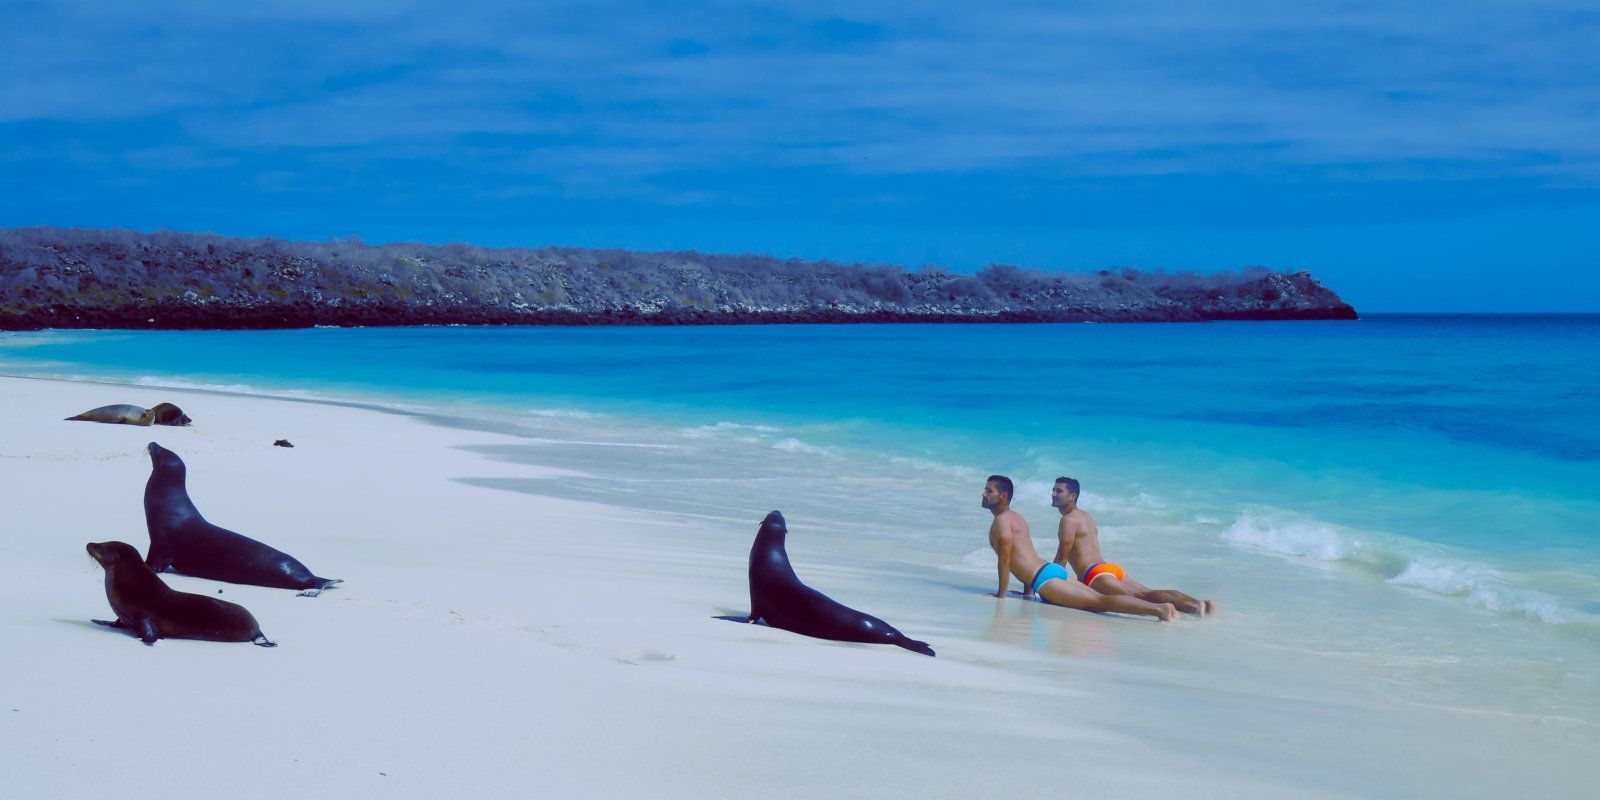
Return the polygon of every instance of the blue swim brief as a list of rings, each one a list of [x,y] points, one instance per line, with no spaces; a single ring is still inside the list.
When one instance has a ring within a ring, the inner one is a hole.
[[[1062,565],[1052,562],[1047,562],[1036,572],[1030,585],[1032,594],[1037,594],[1042,586],[1047,582],[1054,579],[1071,580],[1070,575]]]

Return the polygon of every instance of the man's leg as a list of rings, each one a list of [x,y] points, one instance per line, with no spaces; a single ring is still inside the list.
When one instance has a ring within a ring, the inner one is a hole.
[[[1117,594],[1130,595],[1154,603],[1170,603],[1180,611],[1191,614],[1203,615],[1215,612],[1215,603],[1199,600],[1180,591],[1169,589],[1152,589],[1130,578],[1119,580],[1113,576],[1106,575],[1096,578],[1091,588],[1106,594]]]
[[[1149,616],[1165,621],[1171,621],[1178,613],[1171,603],[1153,603],[1125,594],[1103,594],[1074,581],[1057,579],[1048,581],[1040,588],[1039,595],[1048,602],[1060,606],[1099,613],[1113,612]]]

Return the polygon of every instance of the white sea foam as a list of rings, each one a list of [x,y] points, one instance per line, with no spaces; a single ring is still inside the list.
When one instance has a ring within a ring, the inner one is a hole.
[[[827,448],[812,445],[795,438],[785,438],[773,443],[772,448],[776,450],[821,455],[832,452]]]
[[[1267,520],[1246,512],[1222,534],[1225,540],[1254,547],[1283,555],[1299,556],[1324,561],[1339,561],[1352,560],[1359,549],[1359,543],[1331,526],[1311,521]]]

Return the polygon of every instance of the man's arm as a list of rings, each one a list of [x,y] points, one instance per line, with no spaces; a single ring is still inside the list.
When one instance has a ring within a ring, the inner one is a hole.
[[[998,587],[995,597],[1004,598],[1010,583],[1010,570],[1013,547],[1009,529],[1001,523],[997,521],[998,533],[998,541],[996,546],[998,573]]]
[[[1070,567],[1068,562],[1074,539],[1073,527],[1069,516],[1063,515],[1058,524],[1058,548],[1053,561],[1058,564]]]

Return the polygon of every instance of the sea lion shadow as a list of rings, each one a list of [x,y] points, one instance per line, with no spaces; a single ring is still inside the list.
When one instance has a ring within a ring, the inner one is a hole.
[[[749,613],[733,613],[735,614],[717,615],[712,617],[712,619],[734,622],[744,624],[750,623]],[[766,626],[765,620],[759,620],[756,624]],[[722,608],[719,611],[730,611],[730,609]]]

